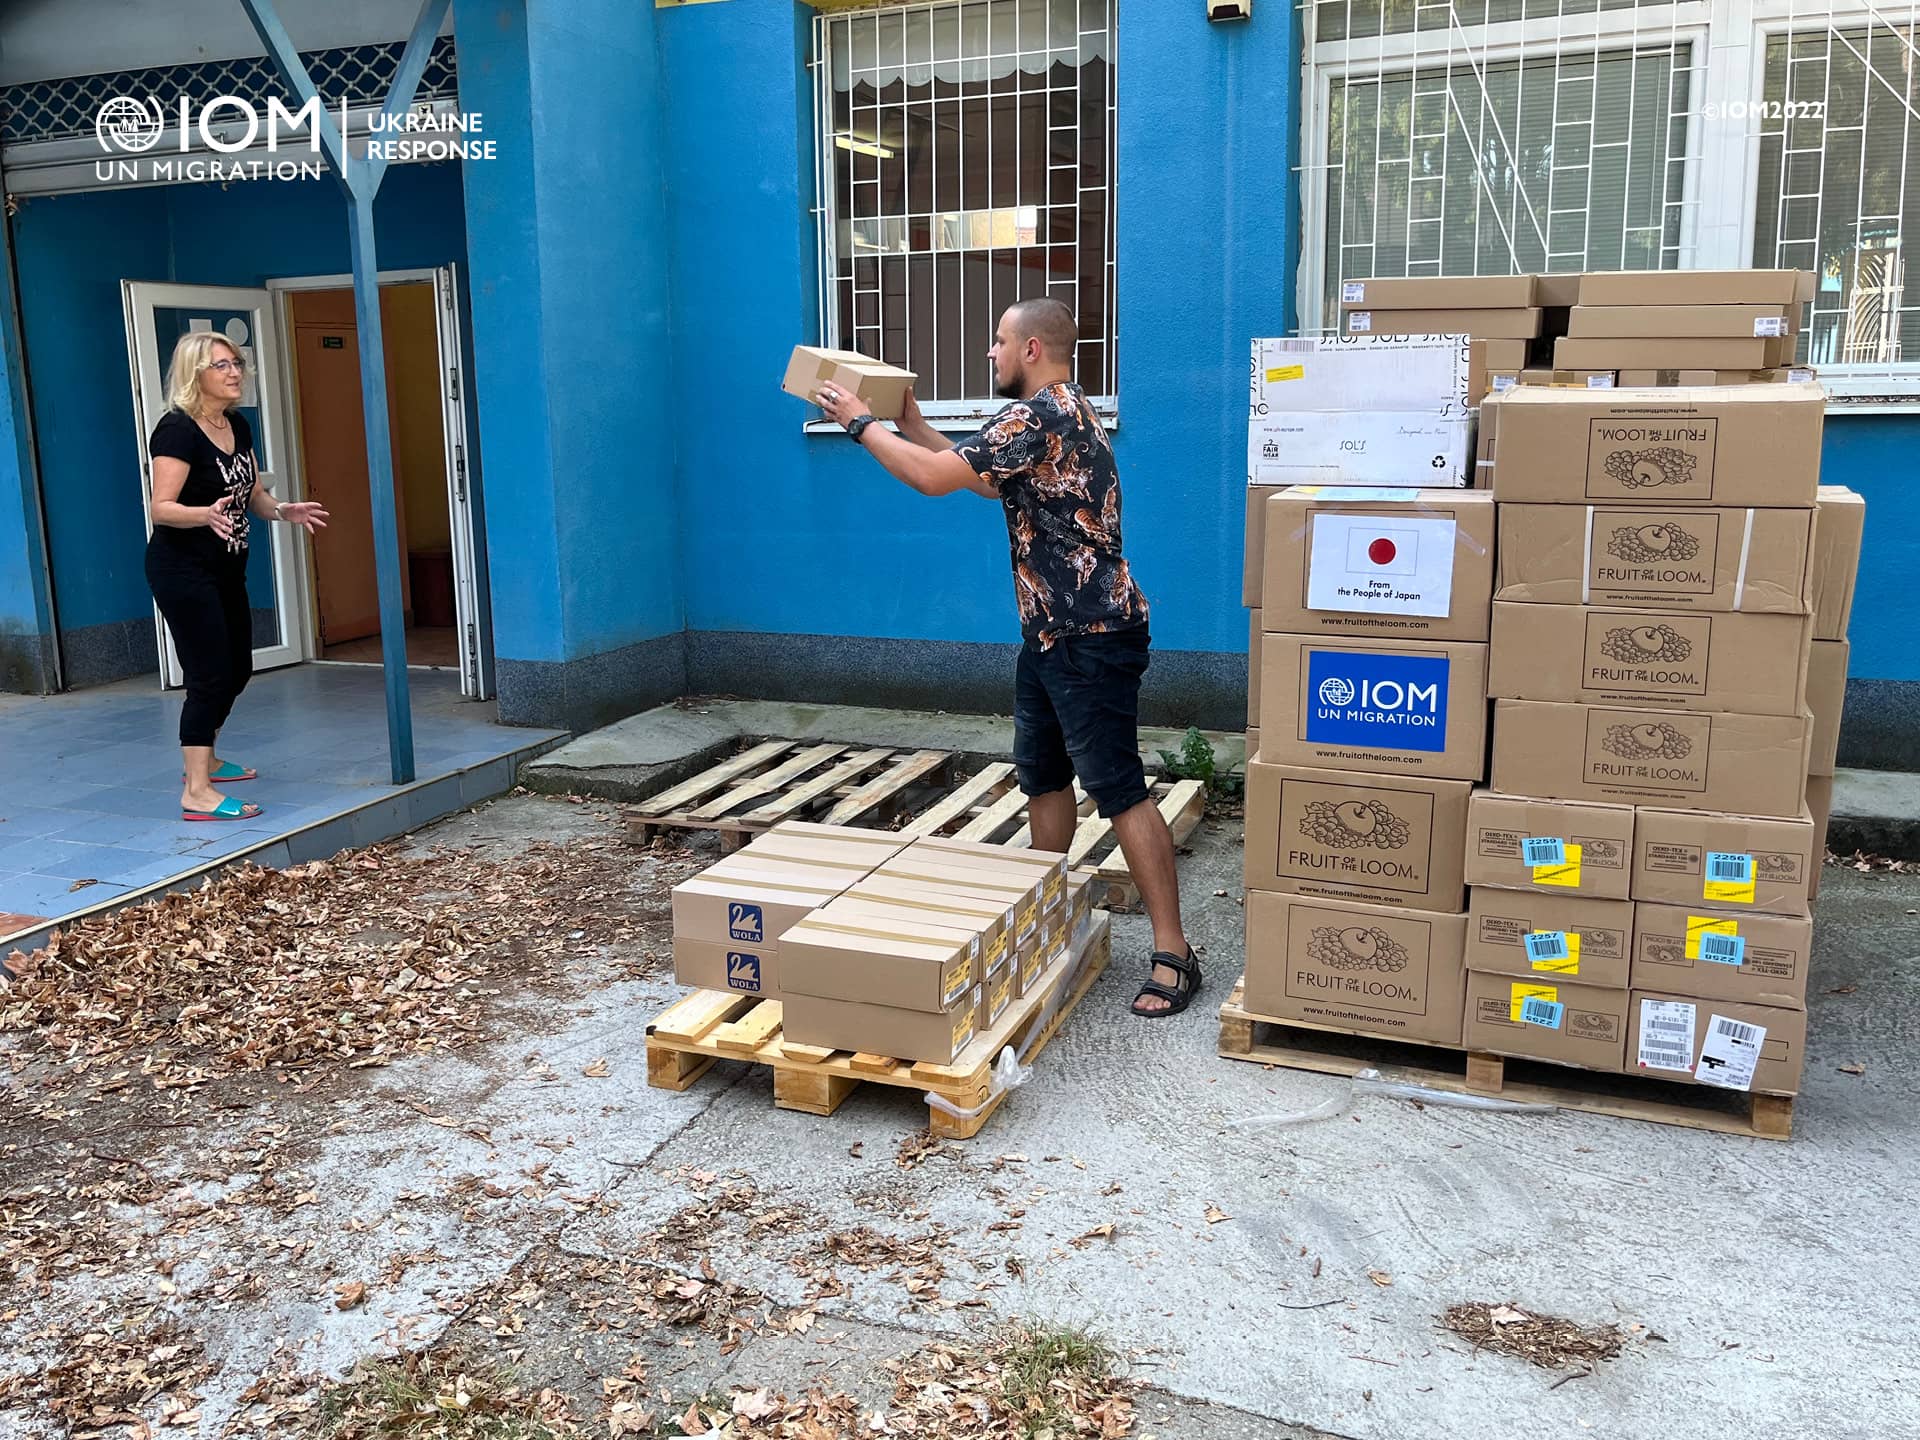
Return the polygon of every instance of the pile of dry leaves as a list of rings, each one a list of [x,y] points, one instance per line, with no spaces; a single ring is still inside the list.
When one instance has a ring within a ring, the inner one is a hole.
[[[1590,1371],[1597,1363],[1618,1358],[1626,1338],[1616,1325],[1584,1327],[1568,1319],[1536,1314],[1511,1303],[1497,1304],[1474,1302],[1451,1306],[1440,1319],[1443,1326],[1469,1340],[1477,1350],[1487,1350],[1519,1358],[1546,1369],[1568,1369],[1578,1366]]]
[[[955,1440],[1040,1440],[1064,1440],[1077,1435],[1119,1440],[1132,1432],[1134,1417],[1130,1383],[1112,1377],[1110,1351],[1081,1332],[1018,1322],[999,1331],[982,1346],[931,1345],[891,1367],[896,1375],[894,1406],[881,1433]]]
[[[76,1437],[111,1432],[129,1440],[143,1440],[152,1432],[141,1412],[158,1415],[161,1424],[191,1429],[199,1417],[196,1387],[213,1372],[199,1341],[150,1310],[136,1320],[68,1337],[54,1363],[0,1379],[0,1404],[30,1402]]]
[[[278,871],[246,865],[223,873],[197,888],[77,923],[38,952],[9,960],[18,980],[0,990],[0,1033],[29,1032],[75,1075],[137,1060],[140,1075],[158,1088],[189,1086],[234,1072],[330,1061],[364,1065],[461,1044],[477,1035],[479,999],[471,982],[517,960],[533,960],[550,969],[636,934],[637,925],[667,918],[666,906],[621,892],[631,871],[600,856],[619,842],[592,840],[535,844],[505,861],[459,852],[410,857],[380,846]]]

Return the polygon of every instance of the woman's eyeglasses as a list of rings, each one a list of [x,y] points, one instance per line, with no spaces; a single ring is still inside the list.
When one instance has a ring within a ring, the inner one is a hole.
[[[244,372],[244,364],[238,360],[226,358],[222,358],[210,362],[208,368],[227,374],[239,374]]]

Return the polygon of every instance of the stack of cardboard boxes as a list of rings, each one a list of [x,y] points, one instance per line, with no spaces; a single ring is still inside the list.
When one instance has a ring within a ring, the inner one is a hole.
[[[1554,368],[1587,373],[1613,373],[1621,387],[1725,385],[1785,380],[1793,360],[1803,305],[1814,298],[1814,274],[1802,270],[1674,271],[1595,273],[1580,276],[1578,302],[1570,312],[1567,333],[1554,341]]]
[[[1485,688],[1495,512],[1485,492],[1300,486],[1267,500],[1258,677],[1259,753],[1249,760],[1245,862],[1247,945],[1244,1003],[1248,1011],[1317,1027],[1457,1046],[1462,1022],[1465,936],[1463,846],[1469,794],[1484,772],[1487,706]]]
[[[1086,875],[1068,873],[1062,854],[787,821],[673,890],[675,977],[682,984],[782,1001],[782,1031],[788,1043],[944,1064],[957,1058],[976,1036],[993,1034],[1017,999],[1059,982],[1071,966],[1073,941],[1086,942],[1091,894]]]
[[[1519,382],[1522,375],[1551,378],[1556,340],[1567,333],[1571,310],[1579,301],[1580,274],[1574,273],[1507,276],[1376,278],[1343,283],[1340,330],[1345,335],[1461,335],[1469,338],[1468,405],[1477,406],[1485,396]]]
[[[1832,763],[1814,749],[1809,683],[1816,592],[1833,590],[1833,627],[1845,625],[1833,578],[1816,582],[1818,473],[1825,395],[1814,385],[1660,390],[1517,389],[1502,398],[1495,480],[1500,543],[1488,686],[1494,698],[1492,792],[1476,797],[1467,844],[1471,904],[1465,1044],[1471,1049],[1745,1090],[1794,1094],[1802,1060],[1813,885],[1824,847],[1807,809],[1807,774]],[[1836,729],[1845,650],[1829,651],[1811,697]]]

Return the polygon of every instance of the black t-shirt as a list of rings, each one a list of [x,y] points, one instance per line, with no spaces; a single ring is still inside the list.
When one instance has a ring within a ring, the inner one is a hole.
[[[233,519],[233,538],[223,542],[210,527],[185,528],[155,525],[154,540],[187,548],[205,557],[246,556],[250,523],[248,505],[256,479],[252,431],[243,415],[228,411],[235,446],[231,455],[215,445],[192,416],[172,408],[158,422],[149,441],[149,455],[154,458],[168,457],[183,461],[190,467],[177,499],[180,504],[191,507],[211,505],[224,494],[233,497],[226,513]]]
[[[1017,603],[1024,637],[1049,649],[1058,637],[1119,631],[1147,623],[1148,605],[1121,551],[1121,487],[1107,434],[1079,386],[1064,382],[1046,387],[1029,400],[1009,404],[977,434],[956,444],[956,452],[999,491],[1008,527]]]

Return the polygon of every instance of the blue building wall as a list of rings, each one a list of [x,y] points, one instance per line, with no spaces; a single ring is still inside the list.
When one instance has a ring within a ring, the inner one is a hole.
[[[1920,768],[1920,626],[1915,625],[1916,593],[1913,579],[1920,562],[1920,500],[1913,481],[1920,464],[1920,415],[1829,414],[1823,443],[1822,478],[1825,483],[1848,485],[1866,498],[1867,511],[1863,550],[1849,629],[1849,684],[1842,728],[1841,765],[1896,769]]]
[[[802,434],[810,409],[776,386],[792,344],[817,338],[808,17],[805,6],[713,4],[662,11],[658,20],[667,87],[678,412],[722,417],[679,430],[690,679],[698,688],[825,700],[852,698],[1005,708],[1012,684],[1006,646],[1019,637],[999,508],[967,494],[932,501],[905,489],[841,436]],[[1113,438],[1124,484],[1127,552],[1152,604],[1157,655],[1147,703],[1162,716],[1230,723],[1244,690],[1245,619],[1238,600],[1243,514],[1246,341],[1288,328],[1299,197],[1287,163],[1298,76],[1294,8],[1263,4],[1249,24],[1208,25],[1200,6],[1127,3],[1118,7],[1118,225],[1120,422]]]
[[[68,685],[99,683],[157,668],[151,605],[143,570],[145,534],[139,487],[140,446],[125,362],[126,341],[120,285],[122,279],[260,287],[270,278],[346,272],[350,267],[345,206],[332,180],[162,186],[25,200],[13,222],[52,577]],[[382,268],[433,267],[464,258],[460,169],[446,165],[392,167],[375,209]]]

